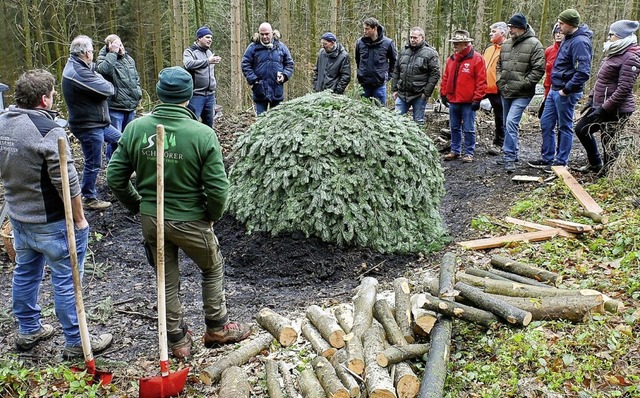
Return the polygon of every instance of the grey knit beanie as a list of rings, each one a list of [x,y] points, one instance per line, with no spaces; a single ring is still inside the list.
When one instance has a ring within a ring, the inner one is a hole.
[[[624,20],[620,20],[613,23],[610,28],[609,32],[614,34],[618,37],[623,39],[631,35],[638,29],[639,25],[639,21]]]

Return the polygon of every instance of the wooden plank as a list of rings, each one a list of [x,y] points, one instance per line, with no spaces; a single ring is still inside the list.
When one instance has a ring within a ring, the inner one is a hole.
[[[603,210],[570,173],[565,166],[552,166],[551,169],[558,177],[562,178],[564,182],[570,190],[573,195],[580,203],[584,207],[586,211],[600,215],[603,211]]]
[[[557,219],[547,219],[543,221],[547,225],[558,228],[574,233],[581,233],[590,232],[594,229],[589,225],[581,224],[573,222]]]
[[[510,223],[521,226],[529,230],[537,231],[554,229],[554,227],[549,226],[531,222],[515,218],[510,217],[506,216],[504,220]],[[558,235],[563,237],[570,238],[576,238],[576,235],[570,232],[560,229]]]
[[[543,181],[543,177],[539,176],[520,175],[516,175],[512,177],[512,181],[517,182],[537,182],[542,183]]]
[[[516,242],[534,242],[547,240],[552,238],[559,234],[559,229],[555,228],[554,229],[530,232],[519,234],[514,234],[497,237],[467,241],[459,242],[457,244],[467,249],[473,250],[477,250],[500,247],[506,244]]]

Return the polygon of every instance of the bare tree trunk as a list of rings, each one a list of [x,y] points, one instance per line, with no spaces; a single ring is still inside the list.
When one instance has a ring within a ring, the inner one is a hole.
[[[29,12],[29,0],[24,0],[21,2],[22,20],[22,29],[24,33],[24,50],[26,69],[33,69],[33,58],[32,47],[31,30]]]
[[[242,0],[231,0],[231,23],[230,38],[231,44],[231,61],[230,70],[231,68],[230,85],[231,102],[233,105],[233,110],[237,111],[244,107],[248,102],[244,95],[245,89],[243,75],[241,69],[241,63],[245,48],[242,38],[243,33],[242,12]]]
[[[478,47],[483,43],[482,38],[483,40],[483,32],[485,31],[484,22],[484,0],[477,0],[476,16],[475,27],[475,42]]]

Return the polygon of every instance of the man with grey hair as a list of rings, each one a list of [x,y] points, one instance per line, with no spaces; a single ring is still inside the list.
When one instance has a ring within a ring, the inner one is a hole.
[[[489,36],[492,44],[484,51],[484,57],[486,68],[487,82],[486,97],[490,102],[494,116],[495,126],[495,132],[492,146],[487,151],[489,155],[496,156],[501,153],[504,140],[504,121],[502,101],[499,89],[497,85],[497,64],[500,56],[502,45],[507,38],[508,32],[508,25],[504,22],[495,22],[490,27],[490,32]]]
[[[425,108],[428,100],[431,96],[438,81],[440,74],[438,58],[438,53],[424,41],[425,36],[423,28],[413,27],[410,31],[409,41],[399,55],[392,76],[392,92],[395,100],[396,112],[400,114],[406,114],[411,106],[413,110],[413,119],[420,127],[424,125]]]
[[[81,189],[84,207],[91,210],[103,210],[111,206],[110,202],[100,200],[97,196],[96,183],[102,164],[102,157],[103,143],[107,143],[106,157],[108,161],[115,150],[121,134],[117,129],[111,126],[107,99],[115,94],[114,86],[102,76],[95,71],[95,65],[93,61],[93,47],[92,40],[87,36],[81,35],[74,38],[70,46],[70,57],[64,69],[62,79],[62,90],[69,113],[69,127],[73,135],[80,141],[84,156],[84,166]]]
[[[18,322],[16,346],[19,351],[32,350],[40,341],[50,338],[55,332],[54,327],[43,322],[39,300],[39,289],[47,266],[52,282],[55,313],[61,325],[65,340],[63,355],[66,359],[81,357],[83,353],[76,307],[66,227],[63,199],[62,167],[68,170],[72,218],[74,225],[79,272],[82,276],[89,234],[89,225],[83,212],[78,177],[68,144],[66,150],[68,161],[61,165],[57,141],[62,138],[68,143],[66,132],[54,120],[57,112],[52,111],[55,95],[55,78],[46,70],[31,70],[22,74],[15,85],[15,104],[0,116],[0,170],[9,219],[12,226],[16,254],[12,285],[12,310]],[[104,351],[111,343],[113,335],[90,336],[90,343],[94,352]]]

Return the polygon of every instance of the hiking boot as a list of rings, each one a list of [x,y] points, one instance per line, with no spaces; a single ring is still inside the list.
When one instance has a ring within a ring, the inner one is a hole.
[[[34,333],[30,334],[22,334],[18,333],[18,337],[16,342],[16,346],[19,351],[26,351],[31,349],[40,341],[50,338],[54,334],[54,329],[52,325],[46,324],[41,324],[40,329]]]
[[[443,158],[445,161],[456,160],[454,159],[459,159],[461,158],[461,154],[458,154],[451,152],[443,156]]]
[[[550,170],[551,163],[549,162],[545,162],[544,160],[540,159],[536,160],[530,161],[527,163],[530,167],[540,169],[548,169]]]
[[[190,357],[191,355],[192,342],[191,333],[187,332],[182,339],[175,343],[170,343],[170,348],[172,353],[175,358],[181,360]]]
[[[462,157],[462,162],[469,163],[473,162],[474,158],[473,155],[471,155],[467,154]]]
[[[106,333],[98,336],[90,335],[90,341],[92,352],[95,354],[103,351],[111,345],[113,337],[112,334]],[[83,352],[82,345],[75,346],[65,346],[62,353],[64,360],[71,360],[79,357],[83,357],[84,353]]]
[[[497,146],[493,146],[487,149],[487,154],[493,156],[497,156],[501,154],[502,152],[502,148]]]
[[[96,198],[83,198],[82,203],[83,201],[83,207],[88,210],[103,210],[108,208],[111,206],[111,202],[105,201],[100,200]]]
[[[587,172],[598,173],[602,170],[603,166],[602,162],[600,164],[593,166],[595,165],[588,164],[581,167],[578,167],[576,170],[580,172],[587,173]]]
[[[217,345],[240,342],[248,337],[252,332],[250,325],[233,322],[228,322],[219,330],[208,329],[203,336],[203,342],[206,348],[210,348]]]
[[[504,167],[507,173],[510,174],[515,172],[516,170],[515,162],[511,161],[505,161],[504,163]]]

